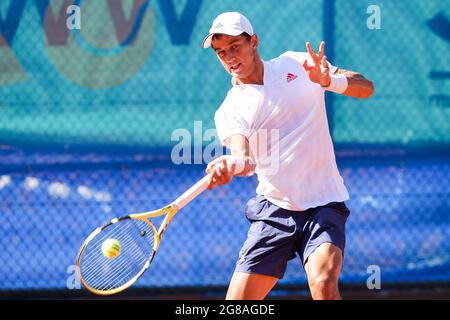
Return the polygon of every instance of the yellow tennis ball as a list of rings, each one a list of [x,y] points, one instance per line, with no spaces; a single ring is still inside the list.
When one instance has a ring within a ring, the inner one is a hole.
[[[118,240],[114,239],[108,239],[103,242],[102,247],[102,252],[105,257],[112,259],[116,258],[120,253],[121,247],[121,246]]]

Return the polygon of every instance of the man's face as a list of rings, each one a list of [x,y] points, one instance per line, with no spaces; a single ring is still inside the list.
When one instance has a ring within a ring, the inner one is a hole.
[[[222,35],[214,35],[212,42],[212,47],[215,51],[219,59],[226,70],[229,74],[240,79],[245,79],[252,75],[255,69],[255,61],[257,45],[257,39],[255,35],[249,40],[243,35],[236,36]]]

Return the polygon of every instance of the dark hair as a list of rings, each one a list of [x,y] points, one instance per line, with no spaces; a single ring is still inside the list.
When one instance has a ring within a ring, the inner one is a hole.
[[[240,35],[243,35],[246,40],[249,41],[250,41],[252,36],[251,37],[248,33],[244,32]]]

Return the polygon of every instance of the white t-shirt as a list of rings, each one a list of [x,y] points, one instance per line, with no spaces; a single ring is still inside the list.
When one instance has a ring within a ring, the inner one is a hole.
[[[310,81],[302,65],[305,59],[310,59],[309,54],[289,51],[270,61],[263,61],[264,67],[263,85],[247,84],[233,86],[215,115],[216,130],[222,144],[228,146],[228,139],[231,135],[238,134],[244,135],[250,141],[250,151],[256,164],[255,172],[259,182],[256,193],[263,196],[276,205],[289,210],[301,211],[336,201],[337,202],[348,200],[349,195],[337,168],[333,146],[328,127],[324,95],[325,91],[321,86]],[[330,65],[331,73],[337,68]]]

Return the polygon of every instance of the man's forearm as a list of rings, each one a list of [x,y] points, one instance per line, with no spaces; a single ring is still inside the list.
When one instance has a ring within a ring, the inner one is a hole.
[[[243,177],[252,175],[254,173],[256,166],[255,162],[250,154],[250,147],[248,139],[244,136],[240,134],[236,134],[230,137],[228,148],[229,146],[231,153],[230,163],[234,163],[239,164],[233,168],[233,175]]]
[[[356,98],[368,98],[373,94],[374,90],[374,86],[372,82],[364,77],[364,76],[360,74],[355,72],[342,69],[338,69],[336,74],[340,74],[346,76],[348,82],[348,86],[346,90],[342,94],[346,96],[350,96]]]

